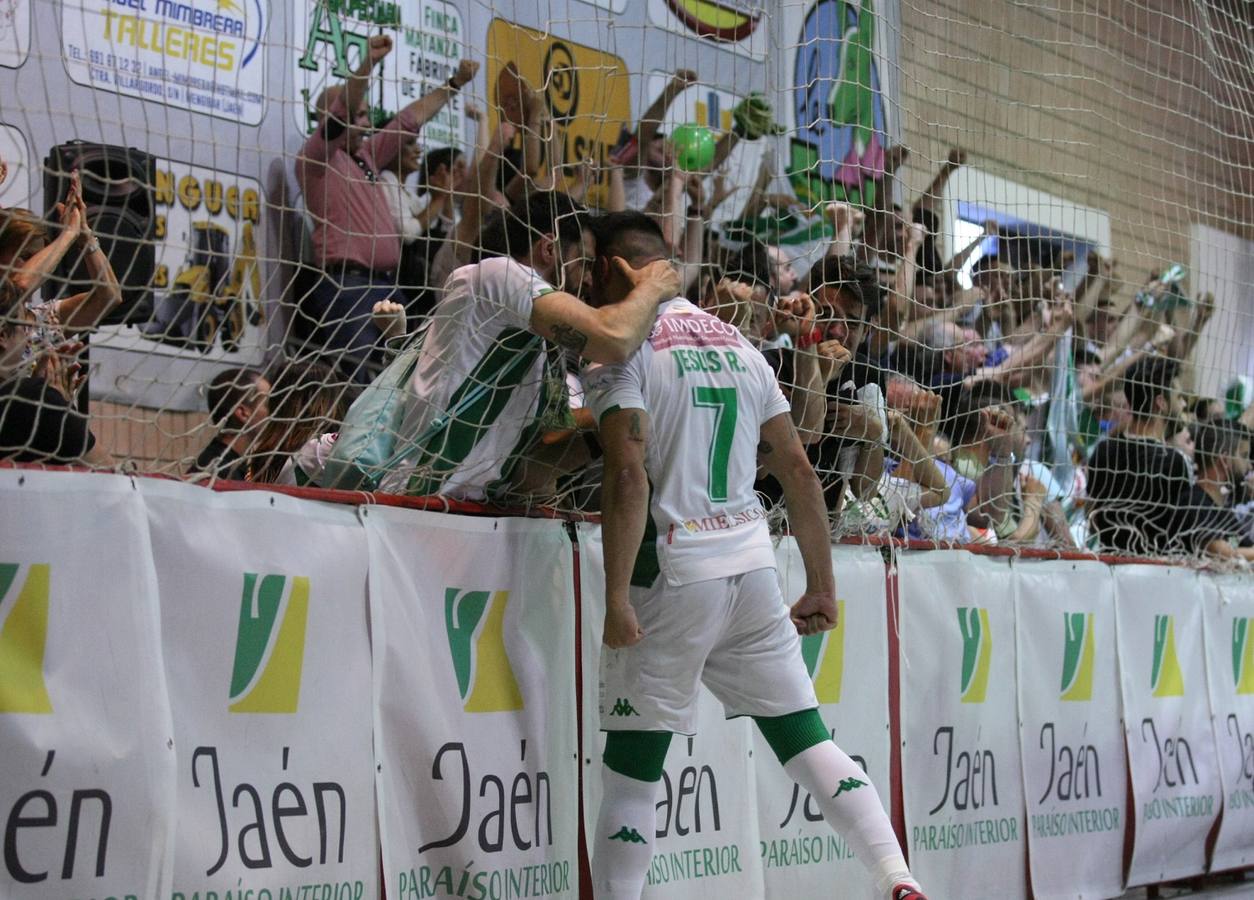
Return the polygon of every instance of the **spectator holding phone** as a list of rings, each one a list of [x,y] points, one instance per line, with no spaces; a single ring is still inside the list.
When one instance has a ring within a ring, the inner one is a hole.
[[[0,458],[25,463],[111,465],[113,460],[97,443],[86,416],[75,408],[74,400],[81,378],[73,358],[75,346],[63,347],[41,346],[33,356],[29,353],[35,320],[12,281],[0,279]]]

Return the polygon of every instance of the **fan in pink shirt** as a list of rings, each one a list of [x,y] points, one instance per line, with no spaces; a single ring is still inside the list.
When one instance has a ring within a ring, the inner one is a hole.
[[[386,186],[378,181],[376,174],[394,163],[405,139],[418,131],[477,73],[479,63],[463,58],[449,81],[406,106],[389,122],[371,135],[367,101],[370,73],[392,49],[392,39],[384,34],[371,37],[365,58],[344,83],[327,88],[317,100],[318,126],[305,143],[296,159],[296,174],[313,227],[312,236],[315,262],[323,272],[318,282],[301,302],[303,312],[314,321],[321,344],[344,352],[340,368],[356,380],[369,381],[369,373],[362,368],[376,352],[382,335],[370,316],[375,303],[393,298],[402,239],[389,205]]]

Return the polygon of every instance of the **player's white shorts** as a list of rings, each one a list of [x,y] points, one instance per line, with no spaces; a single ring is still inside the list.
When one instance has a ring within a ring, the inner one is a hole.
[[[696,732],[698,684],[702,681],[723,704],[728,718],[741,715],[775,717],[817,707],[816,695],[801,654],[800,640],[781,594],[775,568],[765,568],[735,576],[668,588],[661,577],[652,589],[631,588],[631,601],[645,637],[630,648],[602,650],[600,674],[600,709],[602,730],[662,730],[691,735]]]

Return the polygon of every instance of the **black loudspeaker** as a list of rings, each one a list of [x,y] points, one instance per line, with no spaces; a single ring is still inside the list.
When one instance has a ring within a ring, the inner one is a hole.
[[[155,204],[156,160],[152,155],[134,148],[73,141],[51,148],[44,164],[44,190],[45,216],[53,230],[57,226],[56,204],[63,201],[69,190],[71,172],[78,171],[88,220],[122,288],[123,302],[104,319],[102,324],[117,324],[146,320],[152,312],[152,282],[155,270]],[[93,284],[78,248],[71,249],[44,288],[45,300],[90,290]]]

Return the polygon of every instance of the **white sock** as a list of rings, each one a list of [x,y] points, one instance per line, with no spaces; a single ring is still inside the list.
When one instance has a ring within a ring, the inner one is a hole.
[[[655,796],[659,782],[647,782],[625,776],[602,766],[603,796],[591,849],[592,855],[591,865],[595,900],[640,900],[653,852],[656,832]]]
[[[788,775],[811,794],[828,824],[838,832],[875,878],[877,892],[884,897],[896,885],[905,883],[918,887],[910,873],[889,819],[867,774],[833,742],[825,741],[814,745],[790,759],[784,767]]]

